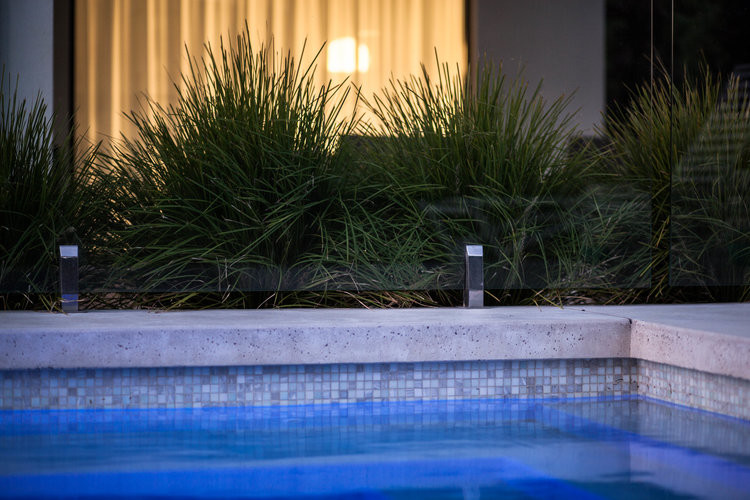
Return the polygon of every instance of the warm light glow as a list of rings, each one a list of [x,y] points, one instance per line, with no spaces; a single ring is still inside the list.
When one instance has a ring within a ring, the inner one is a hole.
[[[299,57],[301,48],[306,47],[303,65],[326,43],[314,77],[316,86],[347,81],[369,96],[387,86],[390,78],[404,79],[421,73],[422,62],[433,75],[437,68],[435,53],[436,49],[441,62],[460,66],[462,73],[466,72],[465,0],[394,1],[372,0],[286,0],[279,2],[264,0],[75,0],[75,99],[77,129],[95,144],[103,139],[105,149],[112,138],[136,136],[137,130],[122,114],[141,107],[144,93],[165,106],[175,103],[183,86],[182,75],[190,76],[190,62],[185,53],[186,47],[194,58],[204,55],[204,43],[218,49],[220,34],[228,44],[248,26],[254,49],[271,44],[274,57],[281,57],[290,50],[293,57]],[[356,99],[349,98],[340,116],[353,114]],[[360,102],[358,112],[367,119],[374,119]]]
[[[356,42],[353,37],[346,37],[333,40],[328,45],[327,70],[332,73],[354,73],[356,68],[361,73],[367,72],[370,65],[370,58],[368,46],[360,43],[355,53]]]

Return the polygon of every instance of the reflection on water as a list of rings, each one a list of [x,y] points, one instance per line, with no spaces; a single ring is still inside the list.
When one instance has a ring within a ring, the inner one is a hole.
[[[91,495],[160,496],[291,498],[304,494],[319,498],[546,498],[551,495],[566,498],[614,498],[696,496],[731,498],[750,494],[750,423],[642,399],[611,400],[423,402],[217,409],[0,412],[0,496],[46,495],[81,496]]]

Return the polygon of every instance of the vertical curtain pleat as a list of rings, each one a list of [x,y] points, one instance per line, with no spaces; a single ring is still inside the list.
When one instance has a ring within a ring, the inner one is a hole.
[[[305,43],[307,63],[325,42],[327,44],[317,62],[317,84],[322,85],[330,81],[355,83],[368,96],[386,86],[391,77],[403,78],[420,73],[420,64],[424,63],[431,72],[435,70],[435,47],[442,61],[465,70],[467,57],[464,29],[464,0],[76,0],[75,93],[78,129],[92,141],[107,140],[124,134],[130,136],[135,132],[123,114],[137,108],[144,93],[164,105],[174,101],[182,74],[189,73],[189,61],[185,52],[186,46],[192,57],[201,57],[205,43],[217,48],[221,37],[231,42],[247,23],[255,50],[273,41],[275,51],[286,53],[289,49],[296,58]],[[353,39],[356,47],[352,73],[332,73],[328,71],[331,42],[346,38]],[[365,51],[370,65],[365,68]]]

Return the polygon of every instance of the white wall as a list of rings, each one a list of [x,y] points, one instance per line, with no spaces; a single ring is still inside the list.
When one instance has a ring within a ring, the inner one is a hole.
[[[32,101],[41,92],[51,115],[53,104],[53,21],[54,0],[0,0],[0,68],[5,64],[6,78],[10,71],[13,86],[18,76],[18,96]]]
[[[562,94],[576,93],[570,111],[580,108],[577,117],[581,130],[591,135],[594,124],[600,123],[605,104],[605,0],[477,0],[476,37],[479,62],[485,54],[496,64],[502,60],[504,72],[514,75],[521,65],[525,66],[524,76],[533,86],[543,78],[542,94],[552,100]]]

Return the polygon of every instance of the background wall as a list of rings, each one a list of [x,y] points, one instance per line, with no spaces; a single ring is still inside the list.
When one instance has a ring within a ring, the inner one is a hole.
[[[594,125],[600,123],[605,101],[605,2],[598,0],[566,0],[562,2],[554,0],[477,0],[475,21],[477,29],[476,37],[477,57],[480,62],[485,55],[496,64],[502,60],[504,71],[512,77],[522,66],[527,80],[533,85],[544,79],[542,93],[547,98],[553,99],[562,94],[568,95],[575,91],[575,98],[570,109],[580,108],[577,120],[585,134],[592,134]]]
[[[15,85],[16,77],[18,77],[18,97],[33,101],[40,92],[48,105],[48,115],[52,114],[54,89],[53,80],[53,22],[54,0],[0,0],[0,66],[5,66],[6,74],[9,72],[12,79],[11,86]]]

